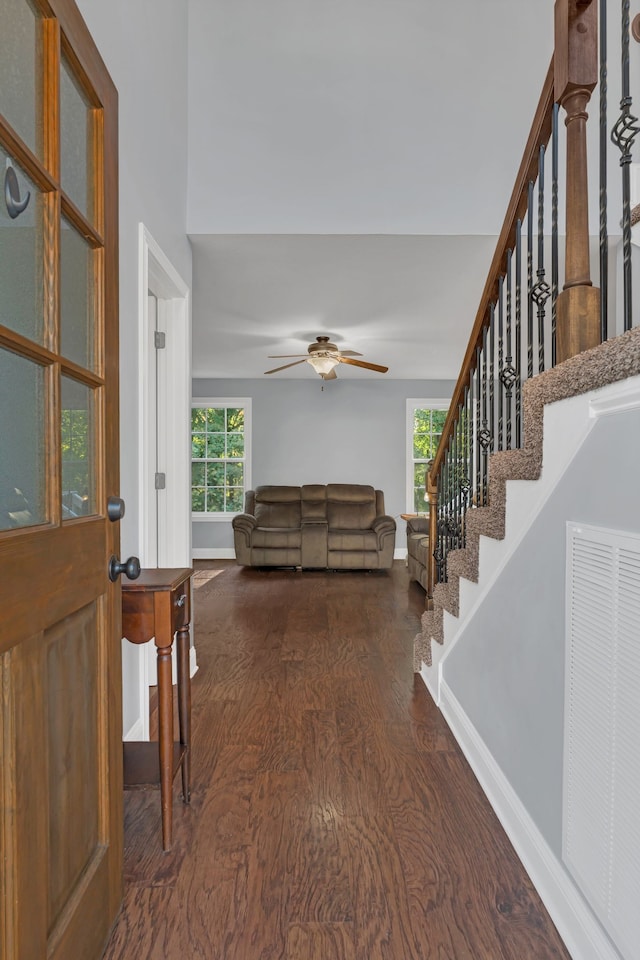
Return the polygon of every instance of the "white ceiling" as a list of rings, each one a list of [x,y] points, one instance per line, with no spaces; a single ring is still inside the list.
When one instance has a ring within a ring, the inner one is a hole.
[[[268,354],[303,353],[315,336],[327,334],[342,348],[360,351],[368,361],[389,365],[388,379],[455,379],[551,53],[553,26],[553,0],[457,0],[189,0],[188,231],[193,247],[194,376],[256,378],[275,365]],[[382,376],[341,364],[338,376],[353,378]],[[272,376],[316,377],[307,363]]]

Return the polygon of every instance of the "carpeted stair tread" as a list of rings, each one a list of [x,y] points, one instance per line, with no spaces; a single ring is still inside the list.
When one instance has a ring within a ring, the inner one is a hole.
[[[478,582],[479,538],[483,536],[495,539],[504,539],[506,512],[506,482],[512,480],[538,480],[542,466],[544,405],[585,393],[618,381],[640,374],[640,326],[636,328],[572,358],[526,382],[523,386],[523,448],[516,450],[503,451],[490,455],[489,463],[488,505],[468,511],[465,518],[466,544],[464,549],[453,551],[447,557],[448,583],[435,585],[432,610],[426,610],[421,619],[421,632],[414,640],[414,669],[418,673],[423,663],[432,666],[431,642],[444,643],[444,610],[457,617],[459,613],[459,577]]]

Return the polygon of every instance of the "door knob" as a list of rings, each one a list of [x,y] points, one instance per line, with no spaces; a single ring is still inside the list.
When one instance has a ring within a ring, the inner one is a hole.
[[[125,501],[118,497],[110,496],[107,501],[107,517],[112,522],[116,522],[123,518],[125,514]]]
[[[124,562],[120,562],[114,554],[109,559],[108,571],[109,579],[113,582],[117,581],[118,576],[124,573],[128,579],[133,580],[137,579],[140,575],[141,569],[140,562],[138,558],[134,556],[130,557]]]

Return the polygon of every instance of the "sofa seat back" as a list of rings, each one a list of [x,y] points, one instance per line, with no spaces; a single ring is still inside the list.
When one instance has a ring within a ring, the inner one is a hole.
[[[286,486],[265,485],[256,487],[255,494],[254,516],[258,527],[273,529],[281,528],[288,529],[299,528],[301,521],[301,488],[297,486]]]
[[[372,486],[351,484],[327,484],[327,517],[329,530],[366,530],[371,528],[377,515],[376,492]]]

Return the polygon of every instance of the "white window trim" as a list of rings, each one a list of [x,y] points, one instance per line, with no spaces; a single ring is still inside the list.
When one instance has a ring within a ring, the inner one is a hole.
[[[251,407],[252,399],[247,397],[219,398],[221,397],[211,398],[193,397],[190,407],[213,407],[220,406],[243,407],[245,411],[245,453],[244,462],[245,466],[244,475],[244,493],[252,488],[251,481],[252,413]],[[192,521],[197,522],[230,522],[236,514],[229,512],[206,513],[192,511]]]
[[[414,414],[416,409],[448,410],[452,400],[445,398],[407,398],[406,404],[406,513],[414,513],[414,503],[413,494],[414,484],[413,434],[413,428]],[[428,512],[428,504],[425,500],[425,513]]]

